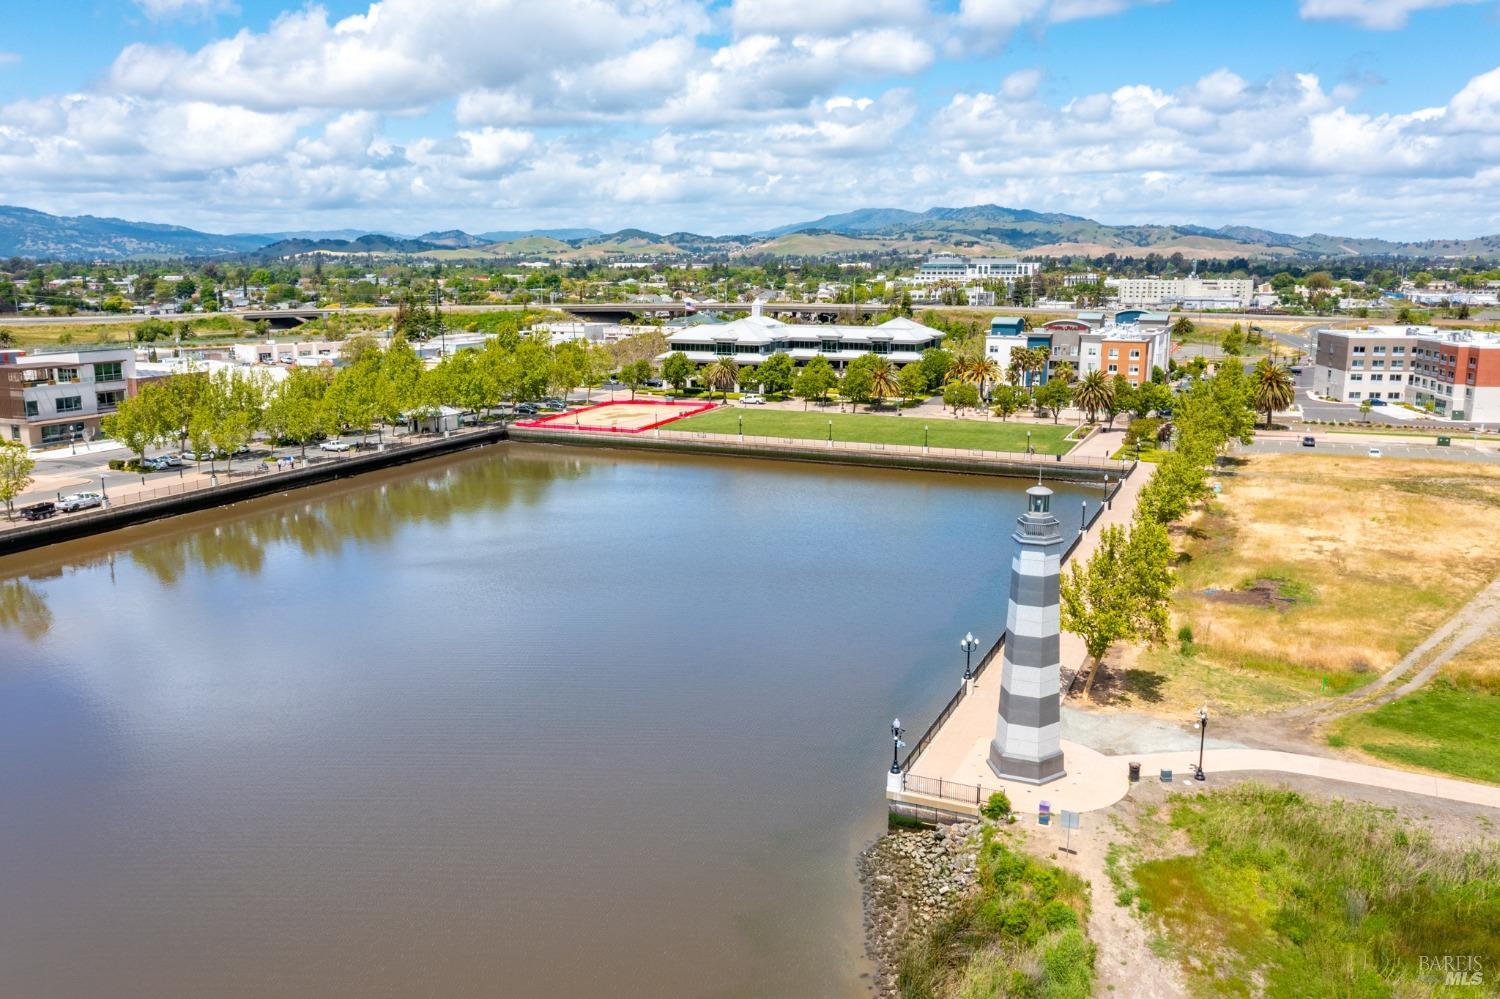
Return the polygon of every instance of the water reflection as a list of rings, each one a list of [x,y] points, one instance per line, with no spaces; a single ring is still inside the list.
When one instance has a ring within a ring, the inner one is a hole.
[[[277,502],[274,508],[224,521],[207,530],[195,529],[133,548],[129,556],[165,586],[175,586],[197,568],[228,569],[252,577],[264,569],[268,548],[288,543],[307,556],[334,556],[352,543],[365,545],[388,544],[408,524],[446,525],[455,518],[482,510],[499,512],[513,504],[536,505],[556,482],[579,479],[599,466],[564,457],[518,457],[504,451],[498,456],[470,457],[421,477],[410,477],[410,470],[386,474],[375,484],[369,478],[332,484],[309,496],[300,492]]]
[[[40,591],[23,580],[0,581],[0,629],[16,631],[29,640],[35,642],[46,636],[52,627],[53,617]]]

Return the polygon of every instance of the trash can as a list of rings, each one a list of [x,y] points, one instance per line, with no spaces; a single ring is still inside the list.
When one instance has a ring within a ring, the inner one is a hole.
[[[1129,778],[1130,782],[1138,782],[1140,778],[1141,764],[1136,761],[1131,761],[1128,765]]]

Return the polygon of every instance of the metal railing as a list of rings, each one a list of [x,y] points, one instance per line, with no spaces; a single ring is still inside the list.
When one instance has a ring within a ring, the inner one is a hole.
[[[579,430],[563,422],[550,426],[527,428],[562,432],[577,437],[617,440],[622,436],[653,439],[724,444],[750,449],[793,450],[804,451],[826,449],[846,452],[958,458],[1052,467],[1086,468],[1127,474],[1134,464],[1131,460],[1096,457],[1001,451],[967,448],[926,447],[922,445],[776,437],[659,429],[628,433]]]

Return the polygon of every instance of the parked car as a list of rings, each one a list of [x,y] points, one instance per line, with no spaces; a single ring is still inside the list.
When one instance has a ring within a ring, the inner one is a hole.
[[[764,405],[766,401],[764,397],[758,394],[748,394],[741,397],[741,402],[745,405]]]
[[[322,442],[319,446],[320,450],[331,452],[344,452],[349,450],[354,446],[351,443],[340,439],[334,438]]]
[[[537,404],[529,402],[523,402],[515,407],[515,412],[520,415],[536,415],[541,411]]]
[[[103,496],[96,492],[82,492],[63,496],[56,505],[57,509],[66,512],[71,512],[96,507],[101,507],[103,503]]]
[[[1368,450],[1368,456],[1372,458],[1378,458],[1382,457],[1382,452],[1380,448],[1376,447],[1373,447]]]
[[[57,505],[50,501],[43,501],[22,508],[20,512],[24,520],[31,521],[38,521],[47,519],[57,514]]]
[[[542,408],[549,411],[559,412],[567,410],[567,405],[563,400],[555,399],[544,399],[541,404]]]
[[[182,465],[182,458],[176,454],[168,453],[162,455],[156,456],[153,460],[157,462],[163,467],[178,467]]]
[[[1302,446],[1307,447],[1316,447],[1316,437],[1309,435],[1302,437],[1301,442]]]

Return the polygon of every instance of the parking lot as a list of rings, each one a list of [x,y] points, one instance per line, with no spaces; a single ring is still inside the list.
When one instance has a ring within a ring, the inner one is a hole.
[[[1500,463],[1500,451],[1494,442],[1478,448],[1461,444],[1454,446],[1440,446],[1430,443],[1403,444],[1386,441],[1371,442],[1366,440],[1342,441],[1335,436],[1314,434],[1315,446],[1310,448],[1302,445],[1298,439],[1258,437],[1252,444],[1239,448],[1244,453],[1318,453],[1369,457],[1371,447],[1378,448],[1384,458],[1435,459],[1484,463]]]

